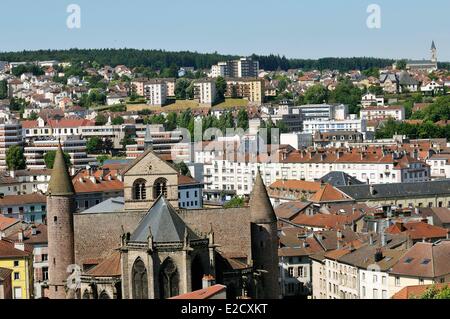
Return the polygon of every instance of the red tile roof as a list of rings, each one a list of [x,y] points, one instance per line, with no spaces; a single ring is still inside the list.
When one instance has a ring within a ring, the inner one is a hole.
[[[9,195],[5,196],[2,198],[0,198],[0,207],[11,206],[23,205],[30,204],[39,203],[41,204],[46,203],[47,199],[46,196],[40,193],[31,193],[33,194],[17,195]]]
[[[294,224],[306,226],[313,227],[328,229],[342,229],[345,225],[349,225],[358,220],[364,215],[360,211],[356,211],[351,214],[340,215],[332,214],[316,214],[312,216],[306,215],[300,215],[293,219],[292,221]]]
[[[351,198],[340,191],[334,187],[330,184],[326,184],[323,188],[322,186],[321,189],[312,196],[309,200],[313,202],[314,203],[327,203],[332,202],[347,201],[352,200]]]
[[[226,286],[220,285],[215,285],[213,286],[199,290],[188,293],[174,297],[170,298],[171,299],[191,300],[195,300],[198,299],[203,300],[210,299],[215,296],[226,291]]]
[[[396,223],[387,228],[385,232],[392,234],[407,233],[413,240],[417,240],[439,238],[446,238],[449,230],[444,228],[432,225],[422,222],[411,222],[407,223]]]
[[[409,286],[405,287],[398,292],[392,296],[392,299],[413,299],[418,298],[424,294],[427,290],[433,287],[435,287],[440,290],[448,286],[450,286],[450,283],[443,283],[445,284],[425,285]]]
[[[121,266],[120,252],[116,251],[109,257],[104,260],[96,266],[87,272],[86,275],[94,277],[117,277],[122,275]]]
[[[0,230],[3,230],[15,224],[20,222],[20,220],[12,218],[6,217],[0,214]]]
[[[15,248],[13,243],[7,240],[2,239],[4,240],[0,240],[0,259],[18,258],[23,257],[27,257],[31,255],[32,249],[27,245],[25,245],[26,252]]]

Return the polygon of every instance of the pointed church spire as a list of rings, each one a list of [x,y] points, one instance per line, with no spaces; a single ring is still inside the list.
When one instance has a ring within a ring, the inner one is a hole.
[[[436,46],[434,40],[432,42],[431,50],[436,50]]]
[[[62,148],[60,143],[58,143],[58,149],[55,156],[54,164],[48,188],[48,194],[52,196],[70,196],[75,194],[75,192],[72,181],[69,175],[67,166],[66,165]]]
[[[251,218],[252,222],[257,224],[272,223],[277,221],[274,211],[261,176],[259,170],[258,170],[255,182],[252,193],[250,199],[250,206]]]

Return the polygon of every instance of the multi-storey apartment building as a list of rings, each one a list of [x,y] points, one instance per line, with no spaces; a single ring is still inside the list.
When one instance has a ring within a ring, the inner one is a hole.
[[[227,81],[227,87],[225,95],[227,97],[231,97],[235,98],[237,97],[246,99],[251,102],[260,105],[264,102],[264,90],[264,80],[260,79],[250,78],[228,78]]]
[[[319,120],[343,120],[347,118],[348,114],[348,106],[341,104],[337,105],[331,104],[306,104],[308,105],[303,105],[295,107],[302,116],[304,120],[308,121]]]
[[[168,94],[167,93],[167,85],[165,81],[160,79],[153,79],[148,81],[144,85],[144,95],[147,101],[147,104],[154,106],[162,106],[166,104]]]
[[[194,82],[194,100],[195,100],[200,104],[206,106],[211,106],[216,102],[217,98],[217,93],[215,81],[210,79],[205,79],[203,80],[198,80]]]
[[[155,153],[159,155],[164,156],[168,159],[171,159],[171,155],[176,154],[178,159],[185,160],[189,160],[190,148],[190,143],[183,143],[183,135],[181,131],[165,131],[163,125],[150,125],[136,127],[136,144],[126,146],[126,153],[127,159],[135,159],[144,152],[147,146],[152,148]]]
[[[323,133],[327,132],[348,131],[355,131],[363,133],[367,131],[367,123],[366,119],[348,118],[349,119],[337,120],[307,120],[303,121],[303,132],[313,134],[313,135],[319,132]]]
[[[47,137],[58,138],[62,138],[69,137],[81,134],[81,130],[86,126],[94,126],[96,122],[92,120],[80,119],[66,119],[54,120],[50,119],[46,121],[41,118],[34,121],[23,121],[22,124],[23,129],[22,134],[26,142],[28,142],[35,138],[41,139]]]
[[[65,137],[59,141],[56,139],[51,137],[35,138],[25,147],[24,152],[27,167],[30,169],[43,169],[47,167],[44,158],[45,154],[50,151],[56,151],[58,147],[58,143],[61,143],[64,152],[68,153],[71,159],[71,163],[74,168],[85,168],[89,163],[97,161],[95,158],[88,157],[86,150],[86,141],[78,136],[73,136],[69,137]]]
[[[33,194],[15,195],[7,195],[0,199],[0,211],[4,216],[17,219],[22,220],[28,223],[46,223],[46,217],[47,213],[46,204],[46,197],[41,193],[31,193]]]
[[[11,235],[7,239],[20,245],[24,244],[32,247],[33,263],[33,287],[34,291],[33,296],[36,299],[47,297],[48,283],[48,249],[47,226],[43,224],[30,224],[24,229]]]
[[[6,159],[7,153],[10,148],[14,146],[22,146],[23,143],[22,138],[22,127],[20,123],[16,123],[12,121],[3,121],[0,125],[0,170],[6,170],[7,168]]]
[[[360,117],[369,121],[393,119],[397,121],[401,121],[405,120],[405,110],[403,106],[370,106],[361,110]]]
[[[211,73],[211,77],[218,77],[218,76],[234,78],[253,77],[258,77],[259,71],[259,62],[255,61],[250,58],[240,58],[239,60],[235,60],[224,62],[220,62],[216,65],[212,66]]]
[[[384,153],[380,149],[329,150],[324,151],[309,151],[303,150],[290,152],[286,154],[282,152],[272,152],[271,161],[265,160],[262,156],[251,158],[249,154],[240,158],[231,156],[213,159],[210,164],[204,164],[205,188],[213,190],[229,190],[236,191],[238,195],[248,195],[252,190],[252,180],[255,176],[255,172],[260,169],[262,177],[267,186],[278,180],[299,180],[313,181],[318,180],[330,172],[343,171],[358,180],[372,184],[380,184],[422,182],[430,180],[430,168],[425,163],[406,154]]]

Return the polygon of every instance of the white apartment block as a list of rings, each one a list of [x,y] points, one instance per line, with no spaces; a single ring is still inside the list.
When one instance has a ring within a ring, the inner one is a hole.
[[[359,274],[360,282],[359,280],[360,288],[360,299],[388,299],[389,283],[389,275],[386,271],[381,271],[375,267],[367,269],[359,269]]]
[[[396,159],[393,154],[387,154],[376,159],[371,155],[340,152],[334,155],[330,154],[313,154],[301,151],[277,162],[269,163],[250,161],[237,161],[230,159],[216,158],[204,165],[205,189],[212,190],[222,190],[235,191],[238,196],[247,195],[251,193],[257,169],[261,171],[264,184],[269,185],[280,179],[314,181],[333,171],[342,171],[363,182],[368,182],[372,184],[380,184],[422,182],[430,180],[430,167],[423,162],[412,159],[406,156]]]
[[[307,120],[303,122],[303,132],[312,134],[313,135],[319,132],[325,132],[348,131],[355,131],[363,133],[367,131],[367,123],[365,119],[347,119],[343,120]]]
[[[402,121],[406,118],[405,114],[405,110],[403,106],[370,106],[361,110],[360,117],[369,121],[378,120],[382,120],[393,119],[397,121]]]
[[[16,123],[11,121],[7,121],[0,124],[0,170],[6,170],[7,168],[6,159],[7,153],[10,148],[14,146],[20,146],[23,144],[22,135],[22,127],[20,123]]]
[[[166,104],[168,94],[167,85],[165,81],[161,80],[150,80],[144,84],[144,95],[147,101],[147,104],[154,106],[162,106]]]
[[[385,102],[385,101],[384,97],[380,96],[375,96],[377,95],[369,93],[365,95],[364,95],[361,100],[361,105],[362,103],[363,108],[373,106],[384,106]]]
[[[434,179],[441,179],[450,178],[450,154],[435,154],[426,160],[426,163],[430,166],[431,170],[431,177]]]
[[[216,65],[213,65],[211,69],[211,74],[210,76],[211,78],[224,77],[226,76],[226,72],[227,64],[226,62],[220,62]]]
[[[199,80],[194,83],[194,100],[196,100],[199,104],[208,106],[212,106],[215,102],[217,97],[216,85],[214,80]]]
[[[29,145],[24,148],[24,152],[26,163],[28,169],[45,169],[46,167],[44,157],[47,152],[57,150],[59,141],[53,138],[42,138],[33,140]],[[69,155],[71,159],[71,165],[75,168],[84,168],[92,162],[96,162],[96,159],[88,157],[86,150],[86,141],[76,136],[63,139],[60,141],[63,151]]]

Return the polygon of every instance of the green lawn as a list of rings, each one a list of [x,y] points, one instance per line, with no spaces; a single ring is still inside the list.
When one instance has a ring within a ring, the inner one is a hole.
[[[189,108],[192,109],[196,109],[207,108],[207,107],[198,105],[200,104],[195,101],[189,100],[176,100],[169,104],[162,107],[156,106],[150,106],[146,104],[127,104],[127,111],[141,111],[147,109],[153,111],[181,111]],[[215,105],[211,109],[223,109],[236,107],[239,108],[247,107],[249,102],[243,99],[227,99],[223,102]]]

